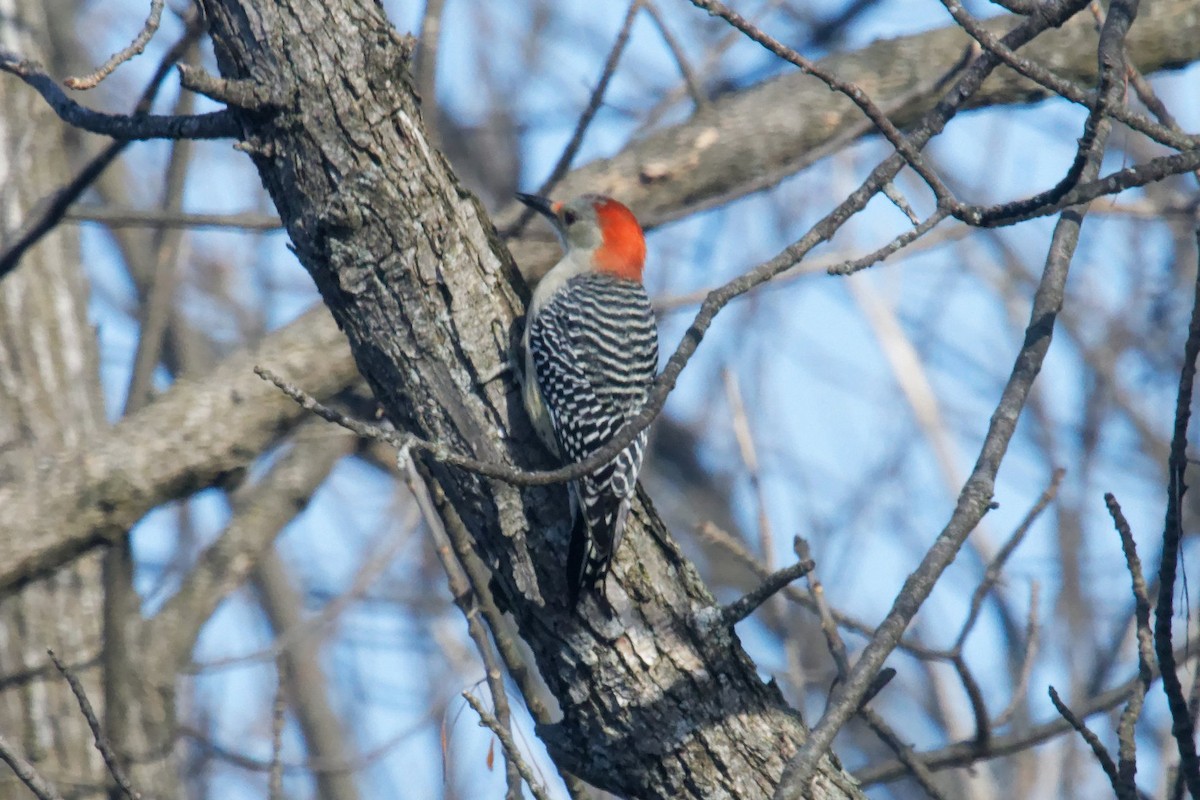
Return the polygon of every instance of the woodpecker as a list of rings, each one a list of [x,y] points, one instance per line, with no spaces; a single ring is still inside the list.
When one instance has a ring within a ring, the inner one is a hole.
[[[561,241],[566,254],[536,285],[527,315],[523,341],[525,353],[523,399],[540,437],[550,450],[567,463],[579,463],[608,443],[642,408],[658,367],[658,338],[655,318],[641,279],[646,251],[643,230],[628,207],[606,196],[587,194],[565,203],[520,193],[520,201],[548,218]],[[600,598],[606,603],[604,581],[621,539],[643,458],[648,433],[644,430],[611,461],[569,485],[573,521],[567,564],[571,607],[575,607],[584,592],[599,585]]]

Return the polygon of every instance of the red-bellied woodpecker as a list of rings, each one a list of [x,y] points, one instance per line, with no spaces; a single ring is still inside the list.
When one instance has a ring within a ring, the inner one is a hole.
[[[526,318],[523,399],[539,435],[549,448],[568,463],[578,463],[608,443],[642,407],[658,366],[657,324],[641,279],[646,250],[642,228],[628,208],[611,198],[589,194],[564,203],[519,193],[519,200],[547,217],[564,244],[565,255],[537,284]],[[642,461],[647,437],[645,429],[610,462],[569,484],[573,521],[567,567],[571,606],[575,605],[584,591],[598,584],[604,601],[604,579],[620,542]]]

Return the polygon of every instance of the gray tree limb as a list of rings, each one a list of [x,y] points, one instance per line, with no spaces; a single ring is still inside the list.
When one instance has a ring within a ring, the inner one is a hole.
[[[6,524],[0,532],[0,589],[7,590],[54,569],[79,554],[124,532],[155,505],[237,477],[263,450],[289,430],[304,412],[252,373],[255,364],[266,363],[316,394],[327,398],[352,383],[356,376],[353,363],[345,356],[345,341],[325,309],[317,309],[266,338],[258,347],[226,358],[211,374],[199,379],[182,379],[148,407],[100,434],[39,459],[34,475],[0,485],[0,506],[6,509]]]

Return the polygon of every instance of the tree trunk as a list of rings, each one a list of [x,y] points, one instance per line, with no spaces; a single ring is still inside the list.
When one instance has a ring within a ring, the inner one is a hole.
[[[223,77],[256,81],[284,100],[280,108],[245,111],[243,136],[304,264],[349,340],[358,366],[398,427],[478,458],[538,467],[549,465],[525,418],[509,359],[527,294],[484,212],[428,144],[408,68],[409,42],[394,32],[375,3],[364,0],[282,0],[267,4],[227,0],[203,0]],[[493,590],[501,607],[513,614],[565,716],[541,732],[554,757],[567,769],[609,791],[632,797],[760,798],[770,796],[788,759],[806,735],[804,725],[773,684],[764,684],[731,631],[708,631],[694,623],[694,612],[713,601],[643,496],[639,499],[607,588],[618,618],[606,620],[593,607],[587,617],[567,610],[564,568],[568,524],[565,490],[560,486],[523,490],[426,460],[423,468],[447,527],[464,526],[493,574]],[[814,783],[813,797],[858,797],[853,781],[828,758]]]
[[[35,475],[39,457],[64,446],[78,445],[104,423],[94,332],[87,320],[87,291],[81,270],[78,238],[70,228],[60,228],[46,237],[26,256],[21,267],[0,282],[0,485]],[[103,793],[107,775],[88,728],[68,685],[50,664],[46,650],[51,649],[76,671],[101,712],[99,656],[102,634],[101,553],[94,552],[0,599],[0,727],[49,778],[85,797]],[[62,125],[41,98],[13,80],[0,83],[0,244],[28,217],[49,187],[61,185],[68,175]],[[14,0],[0,16],[0,41],[4,46],[38,59],[52,59],[45,15],[50,12],[43,0]],[[31,796],[6,769],[0,781],[0,796]]]

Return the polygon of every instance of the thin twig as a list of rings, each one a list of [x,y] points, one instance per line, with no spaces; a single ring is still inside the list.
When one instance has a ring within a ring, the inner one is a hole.
[[[699,536],[726,550],[762,580],[772,573],[750,553],[742,542],[708,521],[697,527],[696,531]],[[949,652],[924,646],[910,639],[902,639],[898,648],[922,660],[950,661]],[[874,634],[874,628],[831,607],[828,612],[838,627],[869,639]],[[788,600],[820,615],[819,606],[810,596],[797,588],[789,585],[782,588],[782,593]]]
[[[285,719],[286,703],[284,687],[287,672],[285,662],[281,659],[277,659],[276,665],[277,683],[272,705],[272,722],[271,727],[272,751],[268,783],[270,800],[283,800],[283,782],[282,739]]]
[[[928,796],[934,800],[947,800],[946,796],[937,786],[933,773],[924,762],[914,751],[912,746],[902,741],[896,733],[890,728],[879,714],[869,707],[858,710],[860,714],[872,730],[893,752]]]
[[[863,119],[857,123],[842,127],[832,137],[800,154],[796,158],[744,181],[734,189],[694,200],[677,209],[658,209],[653,223],[661,225],[688,214],[693,214],[725,205],[733,199],[774,187],[786,178],[838,152],[876,130],[870,119]],[[943,73],[907,90],[886,103],[882,108],[889,117],[898,112],[918,106],[933,100],[935,94],[943,89],[953,80],[961,76],[977,54],[977,46],[964,47],[963,56]],[[695,303],[704,299],[702,293]]]
[[[989,53],[1026,78],[1067,100],[1091,109],[1098,101],[1098,96],[1075,84],[1059,77],[1041,65],[1022,57],[967,12],[958,0],[943,0],[943,4],[957,23]],[[1191,136],[1164,125],[1156,124],[1143,115],[1135,113],[1123,105],[1118,104],[1106,109],[1106,114],[1161,144],[1179,150],[1195,149],[1200,142],[1200,137]]]
[[[150,247],[153,263],[142,305],[138,313],[139,336],[122,416],[128,416],[144,407],[152,399],[153,377],[159,362],[174,303],[180,268],[179,250],[183,239],[182,231],[160,228],[154,232]],[[188,139],[172,142],[165,177],[161,206],[169,212],[180,213],[193,145]],[[177,116],[192,113],[196,96],[186,92],[180,92],[172,112]],[[197,48],[193,47],[184,59],[198,59]]]
[[[1195,283],[1193,304],[1176,402],[1174,429],[1168,462],[1168,497],[1159,572],[1159,585],[1155,623],[1155,647],[1163,677],[1163,685],[1172,719],[1172,729],[1180,755],[1180,771],[1192,796],[1200,798],[1200,766],[1195,743],[1195,724],[1188,711],[1172,648],[1172,627],[1174,612],[1174,594],[1182,531],[1182,499],[1187,487],[1184,480],[1187,463],[1187,433],[1191,410],[1192,390],[1195,379],[1197,357],[1200,352],[1200,265],[1198,268]],[[1196,246],[1200,249],[1200,227],[1196,232]]]
[[[538,471],[527,471],[498,462],[483,461],[456,453],[443,445],[392,429],[388,429],[362,422],[323,404],[303,390],[264,367],[256,366],[255,373],[272,384],[303,408],[362,437],[391,445],[400,450],[419,450],[433,460],[505,482],[515,486],[540,486],[566,482],[587,474],[612,457],[598,458],[595,454],[586,459],[554,470]],[[608,446],[596,452],[605,456]]]
[[[724,369],[723,374],[727,400],[730,406],[733,430],[741,458],[754,494],[757,507],[760,558],[768,570],[774,570],[774,548],[772,531],[762,484],[758,454],[738,379],[732,370]]]
[[[40,800],[65,800],[58,790],[43,777],[32,764],[21,756],[16,749],[4,736],[0,734],[0,759],[8,765],[19,780]]]
[[[151,0],[151,9],[142,29],[129,45],[109,58],[105,63],[91,74],[80,77],[68,77],[62,82],[69,88],[76,90],[89,90],[94,88],[122,64],[141,54],[159,27],[165,0]]]
[[[1025,339],[991,422],[976,464],[960,494],[954,514],[916,570],[907,579],[892,608],[844,682],[839,685],[825,713],[786,770],[776,793],[777,800],[797,800],[808,791],[809,776],[841,727],[852,716],[873,679],[938,580],[991,506],[995,477],[1050,345],[1055,320],[1063,301],[1065,283],[1083,217],[1080,210],[1061,215],[1053,235],[1043,275],[1036,292]],[[1087,180],[1098,173],[1110,127],[1104,119],[1099,121],[1087,164],[1081,176]],[[1110,91],[1120,88],[1109,82]]]
[[[119,140],[108,145],[79,170],[74,177],[52,195],[39,203],[40,212],[35,219],[27,220],[12,238],[12,243],[0,252],[0,278],[15,269],[24,253],[57,225],[68,209],[129,144],[129,140]],[[134,115],[143,114],[149,110],[172,66],[199,37],[203,28],[194,7],[185,18],[186,26],[185,32],[165,53],[133,110]]]
[[[454,601],[462,613],[467,623],[469,636],[476,647],[485,671],[485,677],[496,713],[495,722],[511,738],[511,715],[502,673],[493,647],[480,616],[478,598],[482,590],[474,586],[454,552],[441,517],[434,506],[424,478],[407,452],[402,450],[397,460],[397,466],[424,519],[435,544],[435,552],[444,569]],[[522,773],[509,749],[505,747],[506,761],[507,799],[521,800],[520,784]]]
[[[973,739],[956,743],[920,754],[927,765],[935,771],[949,768],[964,767],[982,761],[1024,752],[1037,745],[1073,729],[1066,721],[1057,716],[1045,722],[1006,736],[992,737],[986,748],[979,748]],[[1082,702],[1075,713],[1081,718],[1108,711],[1127,701],[1141,680],[1140,673],[1135,673],[1131,678]],[[897,780],[907,775],[906,767],[896,760],[862,769],[854,775],[865,786]],[[1177,658],[1187,660],[1189,655],[1184,647],[1177,650]]]
[[[967,616],[952,648],[952,652],[961,653],[965,640],[976,624],[984,600],[999,578],[1004,566],[1011,555],[1019,545],[1034,522],[1055,498],[1065,473],[1063,468],[1056,468],[1053,472],[1048,486],[987,567],[983,578],[974,591]]]
[[[896,186],[894,182],[890,181],[883,186],[882,192],[908,219],[914,227],[920,225],[921,220],[906,198]]]
[[[180,669],[186,674],[195,675],[277,660],[286,653],[322,634],[355,602],[361,600],[377,579],[389,569],[399,552],[408,543],[406,536],[384,536],[365,553],[361,566],[347,589],[328,603],[314,616],[307,618],[304,625],[281,632],[269,646],[254,652],[188,664]],[[401,522],[402,529],[410,533],[419,521],[418,510],[410,508]]]
[[[1150,606],[1147,588],[1130,526],[1113,494],[1106,492],[1104,499],[1121,541],[1127,567],[1130,573],[1135,604],[1136,631],[1140,684],[1129,700],[1118,724],[1118,770],[1119,782],[1116,789],[1119,800],[1136,800],[1138,795],[1136,784],[1136,738],[1134,729],[1150,686],[1154,659],[1153,640],[1150,624]]]
[[[783,568],[769,575],[757,588],[730,604],[714,609],[708,609],[704,611],[716,611],[715,615],[705,614],[700,624],[709,623],[729,627],[734,625],[747,617],[756,609],[788,584],[809,572],[813,566],[813,561],[800,561],[795,564]]]
[[[984,208],[975,207],[955,209],[954,213],[957,218],[977,224],[986,225],[994,221],[1020,217],[1031,210],[1054,204],[1078,186],[1092,157],[1101,124],[1111,108],[1121,105],[1124,74],[1124,40],[1137,10],[1137,1],[1133,0],[1127,13],[1114,13],[1105,24],[1099,58],[1104,62],[1106,45],[1116,42],[1119,51],[1114,57],[1121,62],[1120,68],[1110,63],[1101,63],[1095,103],[1091,107],[1078,142],[1075,158],[1064,176],[1051,188],[1027,198]],[[942,0],[948,8],[959,5],[957,0]]]
[[[548,177],[534,194],[547,197],[566,174],[580,147],[586,132],[601,107],[610,82],[628,42],[635,17],[642,4],[642,0],[633,0],[630,4],[618,35],[604,63],[600,78],[576,124],[572,135]],[[518,236],[536,212],[531,208],[525,207],[516,221],[502,235],[506,238]]]
[[[536,779],[530,767],[520,752],[508,729],[499,723],[470,692],[463,692],[462,695],[466,701],[479,716],[481,724],[491,730],[500,741],[509,763],[514,763],[536,799],[541,800],[550,800],[549,796],[546,791]]]
[[[128,800],[141,800],[142,795],[134,789],[103,732],[99,721],[87,696],[84,687],[72,670],[59,659],[53,651],[48,651],[48,655],[58,670],[67,681],[78,702],[81,711],[93,735],[95,746],[100,753],[112,778]]]
[[[701,84],[676,37],[672,34],[656,4],[651,0],[643,0],[643,7],[658,29],[679,70],[688,93],[691,98],[696,109],[703,107],[708,101],[703,92]]]
[[[872,689],[860,704],[859,713],[879,738],[892,750],[914,778],[934,800],[941,800],[941,796],[933,780],[932,774],[910,746],[902,741],[898,735],[880,715],[868,707],[868,703],[895,675],[895,670],[888,668],[879,674]],[[819,609],[822,631],[825,636],[828,648],[837,668],[835,683],[843,679],[848,672],[849,665],[846,647],[839,634],[814,567],[807,575],[810,596]],[[807,541],[798,535],[793,541],[793,550],[801,560],[811,560],[811,550]]]
[[[425,733],[427,720],[423,719],[391,735],[376,747],[350,758],[313,758],[300,762],[283,761],[282,768],[285,773],[322,773],[333,774],[362,772],[375,764],[406,739]],[[271,768],[270,761],[240,753],[213,741],[203,732],[188,725],[181,725],[178,730],[179,734],[193,740],[205,751],[242,769],[258,772],[269,772]]]
[[[277,215],[252,212],[243,212],[226,214],[173,211],[162,209],[140,209],[78,204],[70,207],[62,217],[68,221],[100,223],[110,228],[131,227],[166,228],[219,228],[259,233],[266,231],[281,231],[284,225]]]
[[[904,160],[926,183],[941,205],[953,206],[956,202],[950,190],[940,178],[924,161],[920,153],[921,145],[903,134],[888,117],[857,84],[842,79],[767,34],[717,0],[691,0],[693,5],[723,19],[736,29],[778,57],[794,65],[825,83],[830,89],[846,96],[864,113]],[[884,191],[888,180],[879,188]]]
[[[1017,681],[1008,705],[992,722],[993,728],[998,728],[1006,724],[1015,714],[1028,689],[1037,650],[1039,637],[1038,614],[1039,585],[1033,581],[1030,590],[1029,610],[1026,621],[1025,648]]]
[[[1093,731],[1062,702],[1054,687],[1050,686],[1048,690],[1051,701],[1060,714],[1083,739],[1088,744],[1115,791],[1119,791],[1120,783],[1116,766],[1107,750]]]
[[[555,716],[539,696],[542,690],[537,673],[530,668],[515,636],[509,619],[499,609],[489,589],[490,573],[477,555],[472,537],[453,507],[449,503],[439,483],[435,481],[426,485],[444,529],[458,558],[458,563],[465,572],[475,592],[475,601],[487,622],[492,635],[492,640],[510,676],[519,689],[531,716],[540,724],[552,724]],[[581,780],[556,765],[571,797],[575,800],[582,800],[590,795]]]
[[[71,100],[37,62],[25,60],[10,52],[0,51],[0,71],[14,74],[37,91],[61,119],[68,124],[86,131],[124,140],[175,139],[212,139],[237,137],[242,129],[236,116],[226,109],[213,112],[183,116],[157,115],[145,113],[128,115],[107,113],[89,109]]]
[[[957,654],[951,662],[954,668],[970,704],[975,721],[976,729],[974,740],[979,747],[985,746],[991,734],[992,725],[982,691],[978,683],[961,654]]]
[[[837,680],[843,680],[849,669],[849,661],[845,645],[838,631],[834,617],[825,595],[824,588],[817,575],[814,561],[814,569],[810,570],[807,576],[810,597],[817,610],[822,632],[826,640],[826,644],[837,670]],[[804,561],[812,561],[811,547],[804,538],[797,536],[794,540],[794,549],[797,556]]]

